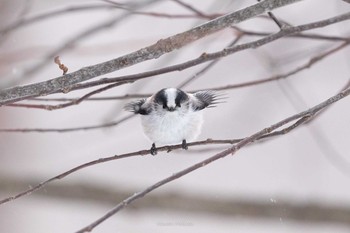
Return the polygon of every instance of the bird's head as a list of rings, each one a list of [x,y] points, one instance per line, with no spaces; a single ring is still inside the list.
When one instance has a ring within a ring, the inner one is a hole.
[[[161,90],[154,95],[154,107],[158,110],[162,112],[183,112],[189,109],[189,98],[188,94],[181,90],[176,88],[166,88]]]

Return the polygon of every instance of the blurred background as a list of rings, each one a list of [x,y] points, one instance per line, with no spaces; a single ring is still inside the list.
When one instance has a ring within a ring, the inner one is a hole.
[[[330,107],[313,121],[288,134],[248,146],[236,154],[217,161],[164,186],[137,201],[96,228],[92,232],[229,232],[350,232],[350,212],[349,97]],[[72,72],[86,66],[110,60],[152,44],[161,39],[187,30],[209,20],[198,15],[198,11],[210,16],[235,11],[256,3],[250,0],[154,1],[150,4],[143,4],[139,1],[88,1],[0,0],[0,74],[2,88],[39,82],[61,76],[62,72],[54,62],[54,57],[59,56],[62,63]],[[334,37],[326,39],[289,37],[280,39],[257,49],[249,49],[223,58],[204,73],[182,88],[186,91],[219,87],[262,79],[285,74],[307,64],[309,60],[329,51],[334,51],[322,60],[286,79],[246,87],[225,90],[227,102],[205,111],[205,123],[199,139],[232,139],[245,137],[285,118],[320,103],[341,90],[348,83],[350,70],[350,51],[347,46],[336,50],[350,34],[350,22],[346,21],[304,33]],[[81,164],[96,159],[150,148],[151,144],[143,134],[139,117],[134,117],[117,125],[87,130],[57,131],[77,127],[96,126],[117,121],[128,115],[123,109],[123,105],[132,99],[113,99],[109,100],[87,100],[77,105],[51,111],[43,109],[4,106],[0,107],[0,129],[53,129],[49,132],[0,132],[0,199],[6,198]],[[226,149],[230,145],[206,145],[191,148],[187,151],[178,150],[160,153],[156,156],[138,156],[91,166],[45,186],[42,190],[0,206],[0,230],[7,233],[28,232],[74,232],[101,216],[122,200],[172,174]],[[238,38],[237,45],[263,37],[254,33],[278,33],[278,25],[265,15],[238,24],[239,29],[226,29],[197,41],[181,49],[163,56],[98,78],[110,78],[157,69],[196,58],[202,54],[221,50]],[[323,1],[307,0],[272,11],[278,19],[294,26],[333,17],[350,11],[350,4],[340,0]],[[152,77],[108,90],[93,97],[114,97],[129,94],[151,94],[162,88],[179,86],[209,64],[205,63],[188,69]],[[79,98],[93,89],[50,95],[44,98]],[[27,100],[28,104],[62,104],[60,101],[39,101]],[[31,21],[35,17],[43,15],[47,17]],[[137,6],[137,12],[126,10]],[[86,35],[93,27],[98,29]],[[113,26],[105,26],[112,21]]]

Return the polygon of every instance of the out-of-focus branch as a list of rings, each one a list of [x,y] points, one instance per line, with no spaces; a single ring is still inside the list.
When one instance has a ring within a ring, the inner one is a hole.
[[[173,0],[173,2],[175,2],[180,5],[196,14],[196,15],[204,18],[208,17],[207,15],[197,9],[192,6],[188,4],[183,2],[184,1],[178,0]]]
[[[95,10],[112,9],[116,9],[116,6],[109,5],[95,4],[93,5],[89,5],[77,6],[69,7],[62,9],[60,9],[45,13],[35,16],[27,18],[23,18],[0,30],[0,35],[2,36],[12,31],[39,21],[54,17],[59,16],[63,14],[74,13],[78,12]]]
[[[46,129],[40,128],[31,128],[7,129],[0,129],[0,132],[17,133],[27,133],[31,132],[44,133],[62,133],[80,131],[92,130],[97,129],[106,128],[118,125],[123,122],[133,117],[135,115],[129,115],[119,120],[106,123],[97,125],[87,126],[78,127],[64,128],[44,128]]]
[[[203,75],[210,69],[220,61],[220,58],[214,60],[209,63],[204,67],[193,75],[185,80],[185,81],[178,85],[178,88],[181,89],[188,85],[189,84]],[[243,34],[239,34],[230,44],[229,43],[227,47],[231,47],[238,43],[241,38],[242,38]]]
[[[57,9],[34,16],[26,18],[22,18],[9,25],[2,29],[0,29],[0,36],[3,36],[13,31],[22,27],[30,25],[34,23],[66,14],[74,13],[79,12],[101,10],[113,10],[117,9],[129,11],[133,14],[138,15],[167,18],[198,18],[198,15],[182,14],[167,14],[159,12],[146,12],[134,10],[130,7],[125,4],[118,3],[109,1],[108,4],[96,4],[76,6],[72,6],[66,7],[62,9]],[[205,18],[212,18],[220,16],[219,14],[214,14],[210,15],[205,15]]]
[[[102,63],[86,67],[74,72],[53,79],[38,83],[24,86],[20,86],[6,89],[0,92],[0,104],[12,103],[26,98],[49,94],[59,91],[66,91],[70,89],[72,85],[127,67],[149,60],[158,58],[165,54],[173,51],[199,39],[214,33],[225,28],[261,14],[267,11],[300,1],[301,0],[287,0],[283,1],[277,0],[264,0],[262,2],[235,12],[220,17],[186,31],[167,38],[159,40],[157,43],[121,57]],[[97,30],[101,30],[100,26],[89,30],[63,45],[62,48],[69,46],[80,38],[89,35]],[[115,24],[117,19],[125,15],[113,19],[105,23],[103,27],[108,27]],[[53,57],[59,54],[56,50]]]
[[[289,117],[266,128],[261,130],[250,136],[245,138],[233,146],[200,162],[193,165],[172,175],[165,178],[141,191],[137,192],[125,199],[109,211],[104,215],[95,221],[83,228],[76,233],[90,232],[97,226],[129,205],[139,199],[143,197],[154,190],[164,185],[182,177],[213,162],[217,160],[225,157],[229,155],[233,155],[240,149],[252,143],[265,135],[270,133],[279,128],[295,120],[301,119],[305,117],[314,115],[321,110],[342,99],[350,94],[350,89],[347,89],[308,110],[299,113]]]
[[[255,200],[248,200],[240,198],[218,198],[214,199],[191,195],[187,195],[180,193],[167,192],[154,194],[136,205],[129,208],[130,211],[145,211],[158,209],[166,212],[173,211],[180,211],[188,213],[206,214],[229,217],[230,216],[242,218],[267,220],[280,219],[284,221],[295,221],[303,223],[322,223],[341,224],[346,226],[350,226],[350,206],[339,206],[311,201],[312,202],[296,203],[283,197],[277,197],[272,200],[259,199]],[[134,190],[127,190],[122,187],[114,188],[87,183],[55,183],[45,188],[45,192],[37,192],[37,195],[53,198],[63,202],[67,200],[79,200],[77,201],[85,200],[90,203],[95,202],[101,205],[110,205],[114,204],[116,200],[122,200]],[[0,189],[2,192],[18,190],[30,184],[35,184],[39,182],[33,179],[23,178],[19,179],[12,177],[0,175]]]
[[[46,54],[42,61],[21,72],[21,75],[17,76],[14,76],[10,79],[5,79],[0,82],[0,87],[1,89],[12,86],[17,85],[24,79],[27,81],[32,77],[32,75],[36,73],[46,65],[50,63],[53,58],[60,54],[64,51],[73,47],[79,42],[83,39],[88,37],[108,28],[115,26],[132,15],[132,11],[143,7],[148,6],[160,0],[148,0],[134,5],[133,8],[126,12],[119,15],[106,20],[101,23],[91,27],[86,30],[81,32],[64,42],[60,46]],[[50,83],[50,89],[54,84],[54,83]],[[59,84],[62,80],[58,80]],[[60,77],[67,76],[64,75]],[[55,84],[57,85],[56,81]]]

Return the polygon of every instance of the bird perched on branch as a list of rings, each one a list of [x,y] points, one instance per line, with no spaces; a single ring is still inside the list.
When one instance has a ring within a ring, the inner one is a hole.
[[[182,143],[182,148],[187,150],[187,142],[195,140],[200,133],[203,121],[202,110],[213,106],[218,103],[219,97],[218,93],[210,90],[199,91],[192,94],[188,93],[176,88],[165,88],[152,95],[151,97],[134,101],[125,105],[124,109],[141,115],[141,120],[144,132],[149,139],[153,142],[151,149],[151,154],[153,155],[157,154],[156,144],[169,144]]]

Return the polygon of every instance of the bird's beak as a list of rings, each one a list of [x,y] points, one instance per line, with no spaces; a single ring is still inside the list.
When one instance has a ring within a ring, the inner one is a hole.
[[[175,107],[168,107],[168,111],[170,112],[174,112],[175,111]]]

